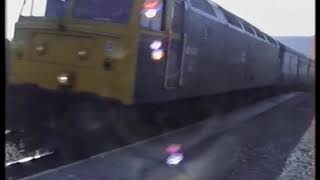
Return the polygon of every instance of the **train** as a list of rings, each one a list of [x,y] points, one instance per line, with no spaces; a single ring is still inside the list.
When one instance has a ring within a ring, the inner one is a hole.
[[[10,56],[6,60],[8,67],[8,74],[6,127],[10,129],[30,127],[30,132],[46,129],[38,127],[47,121],[46,127],[55,127],[55,130],[61,130],[61,124],[68,126],[75,132],[81,132],[80,129],[95,129],[94,120],[105,122],[111,116],[110,109],[116,104],[125,107],[151,103],[158,103],[257,88],[313,87],[315,62],[310,58],[276,40],[256,27],[210,0],[80,0],[44,0],[38,1],[26,0],[15,28],[15,34],[10,46]],[[52,114],[64,112],[52,119],[58,119],[51,125]],[[77,129],[78,123],[84,122],[81,128]],[[103,100],[95,104],[94,99]],[[106,103],[108,108],[102,108]]]

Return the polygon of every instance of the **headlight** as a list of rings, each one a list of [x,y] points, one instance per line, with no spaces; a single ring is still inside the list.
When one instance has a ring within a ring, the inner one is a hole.
[[[164,50],[160,49],[156,49],[158,50],[153,50],[151,54],[152,59],[156,61],[157,61],[161,60],[164,56],[165,55]]]
[[[78,51],[78,56],[86,56],[87,55],[87,51],[83,50],[84,51]]]
[[[46,48],[42,45],[37,46],[35,47],[36,51],[44,51],[45,49]]]
[[[88,59],[88,52],[86,50],[82,50],[77,52],[78,57],[82,60]]]
[[[156,40],[154,41],[150,44],[150,48],[153,50],[157,50],[157,49],[161,48],[162,44],[162,41]]]
[[[57,79],[58,84],[64,86],[70,86],[71,84],[71,79],[72,81],[71,76],[72,75],[65,73],[61,73],[63,74],[58,75],[56,79]]]
[[[155,17],[157,13],[157,9],[149,9],[144,12],[146,13],[144,13],[147,18],[151,18]]]
[[[42,45],[44,44],[35,46],[35,51],[40,55],[41,55],[45,54],[47,49],[46,46],[47,45]]]

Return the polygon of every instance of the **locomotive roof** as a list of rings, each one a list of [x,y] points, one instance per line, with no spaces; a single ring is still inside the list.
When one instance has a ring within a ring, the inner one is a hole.
[[[305,55],[306,54],[301,53],[294,49],[285,45],[284,46],[286,50],[299,56],[300,57],[307,59],[311,59]]]
[[[244,23],[252,27],[256,33],[261,33],[265,36],[268,36],[266,37],[267,39],[264,38],[263,40],[275,45],[277,45],[273,43],[280,43],[273,38],[273,37],[266,33],[261,30],[249,22],[233,13],[216,3],[210,0],[206,0],[209,2],[212,4],[213,4],[220,9],[227,12],[232,15],[236,17],[240,22],[242,24]],[[269,38],[270,39],[274,41],[275,42],[270,42]],[[243,29],[241,30],[245,31],[247,30]],[[257,37],[255,37],[259,39],[261,38]]]
[[[297,55],[297,56],[310,60],[308,59],[312,59],[311,58],[304,54],[299,52],[296,50],[291,48],[277,40],[273,38],[273,37],[266,33],[262,31],[258,28],[250,23],[244,19],[229,11],[224,8],[218,4],[210,0],[207,1],[211,3],[212,4],[213,4],[219,8],[222,9],[235,16],[240,20],[243,21],[256,29],[266,35],[273,39],[274,41],[280,45],[281,48],[281,45],[284,50],[285,48],[285,50]]]

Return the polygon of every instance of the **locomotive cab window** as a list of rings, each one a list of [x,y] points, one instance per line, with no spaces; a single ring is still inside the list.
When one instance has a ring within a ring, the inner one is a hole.
[[[230,24],[241,29],[242,29],[242,27],[239,21],[236,16],[227,11],[223,9],[220,10],[222,10],[225,17],[229,24]]]
[[[273,44],[276,46],[277,46],[277,44],[273,38],[266,34],[265,33],[266,38]]]
[[[253,26],[252,26],[255,31],[257,36],[261,39],[264,40],[266,40],[262,32],[258,29]]]
[[[133,3],[131,0],[119,0],[115,1],[109,0],[82,0],[80,1],[76,1],[75,4],[73,11],[73,17],[76,18],[90,20],[94,20],[111,22],[116,23],[126,24],[128,23]]]
[[[265,34],[263,34],[266,40],[271,44],[273,44],[270,38]]]
[[[241,23],[243,26],[245,31],[253,35],[255,35],[254,31],[252,29],[249,24],[249,23],[246,22],[242,20]]]
[[[59,0],[39,0],[35,1],[31,0],[26,0],[22,8],[21,15],[22,16],[26,17],[30,16],[37,17],[63,17],[65,14],[66,9],[70,1],[70,0],[63,1]]]
[[[207,13],[216,17],[217,16],[215,11],[212,6],[209,2],[206,1],[208,0],[191,0],[191,2],[192,6],[203,11],[203,12]]]
[[[140,26],[146,28],[150,30],[159,31],[164,30],[164,22],[165,18],[164,14],[165,10],[165,0],[145,0],[142,6],[140,17]]]

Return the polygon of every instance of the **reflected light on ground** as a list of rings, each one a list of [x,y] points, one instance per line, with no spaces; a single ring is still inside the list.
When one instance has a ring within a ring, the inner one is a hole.
[[[165,151],[169,154],[169,157],[167,158],[166,163],[169,165],[177,165],[182,161],[184,157],[182,152],[181,151],[181,145],[179,144],[173,144],[169,146],[168,146]]]

